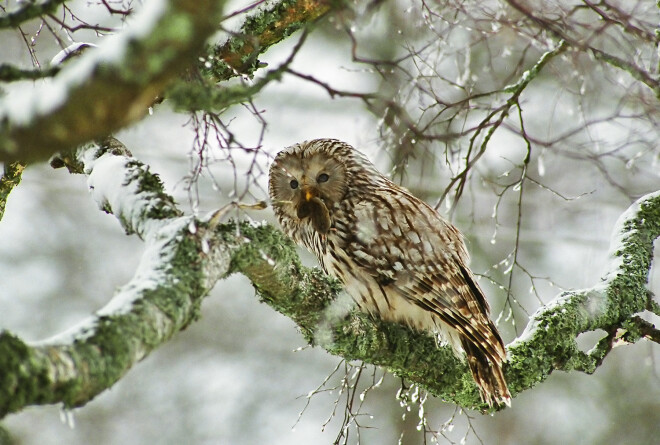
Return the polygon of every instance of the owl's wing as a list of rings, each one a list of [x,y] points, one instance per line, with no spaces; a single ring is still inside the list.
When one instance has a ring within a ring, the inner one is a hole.
[[[474,343],[488,349],[492,356],[503,359],[505,354],[499,335],[488,317],[489,307],[484,295],[467,265],[468,257],[460,232],[426,204],[402,189],[395,186],[360,202],[354,207],[355,223],[355,234],[353,242],[346,246],[357,264],[373,277],[386,292],[394,292],[416,306],[431,312],[440,320]]]

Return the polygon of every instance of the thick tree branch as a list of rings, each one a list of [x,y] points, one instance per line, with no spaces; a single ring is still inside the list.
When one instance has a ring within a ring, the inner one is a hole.
[[[411,331],[401,325],[386,323],[352,310],[347,317],[339,285],[318,270],[301,267],[294,245],[272,226],[228,223],[218,226],[181,215],[159,181],[144,165],[126,155],[121,146],[112,140],[102,146],[82,150],[77,157],[62,160],[71,170],[87,173],[91,191],[102,209],[114,213],[128,233],[137,233],[146,243],[147,249],[134,278],[102,309],[78,327],[47,341],[29,345],[7,332],[0,332],[0,416],[33,404],[63,403],[67,406],[81,406],[122,377],[134,364],[195,319],[202,299],[218,280],[236,272],[246,275],[253,283],[263,301],[295,321],[309,342],[350,360],[361,360],[388,368],[392,372],[426,388],[435,395],[467,407],[484,409],[466,365],[455,358],[449,348],[439,348],[431,335]],[[587,290],[564,293],[536,313],[522,336],[510,345],[506,378],[514,395],[544,380],[554,369],[593,372],[619,337],[629,342],[643,337],[656,338],[657,331],[634,316],[652,305],[646,286],[653,250],[653,241],[660,233],[660,191],[643,197],[621,217],[612,247],[612,264],[603,282]],[[581,352],[574,341],[581,332],[603,328],[609,335],[590,352]]]
[[[653,240],[660,235],[660,191],[641,199],[622,215],[613,245],[613,264],[604,281],[590,289],[562,294],[553,302],[537,311],[523,335],[509,346],[509,359],[505,374],[514,395],[544,380],[556,369],[593,372],[611,348],[596,348],[588,354],[578,350],[576,339],[580,333],[597,329],[609,332],[626,327],[634,315],[645,310],[650,297],[646,288],[653,250]],[[432,339],[399,326],[372,320],[355,312],[349,318],[332,324],[330,335],[324,335],[318,343],[330,352],[351,359],[358,359],[386,367],[395,373],[423,386],[433,394],[467,407],[479,407],[479,399],[466,368],[452,357],[451,352],[437,347]],[[323,318],[310,317],[308,313],[323,314],[329,306],[328,293],[333,288],[326,282],[321,288],[309,272],[292,267],[289,257],[278,267],[269,266],[269,260],[280,256],[266,249],[258,242],[246,243],[244,249],[257,249],[246,256],[246,265],[237,260],[233,269],[245,274],[251,279],[266,302],[295,321],[309,341],[313,341]],[[301,290],[313,289],[321,294],[301,297]],[[247,237],[254,240],[266,238],[261,234]]]
[[[147,167],[130,157],[112,153],[121,153],[121,146],[115,143],[80,151],[78,158],[69,160],[68,166],[73,170],[84,171],[89,177],[88,185],[101,209],[112,212],[119,220],[127,233],[136,233],[146,241],[146,249],[133,279],[119,290],[109,303],[88,320],[66,332],[46,341],[29,345],[6,331],[0,334],[0,415],[19,410],[27,405],[61,403],[69,407],[83,405],[122,377],[137,361],[196,319],[201,301],[220,276],[224,276],[230,264],[226,246],[216,246],[205,253],[202,247],[203,229],[195,230],[193,218],[183,216],[163,190],[159,178],[148,171]]]
[[[660,192],[655,192],[641,198],[624,213],[618,221],[611,247],[611,263],[602,282],[589,289],[563,293],[552,302],[540,308],[533,316],[523,334],[509,346],[510,364],[507,375],[513,383],[513,391],[518,392],[546,379],[554,369],[569,371],[574,369],[592,374],[610,349],[603,341],[587,354],[577,347],[576,338],[581,333],[603,328],[612,338],[618,329],[627,329],[635,314],[646,310],[652,297],[647,290],[648,276],[653,256],[653,242],[660,234]]]
[[[55,152],[70,148],[113,132],[143,116],[156,97],[200,54],[207,39],[215,32],[222,13],[223,1],[203,0],[192,2],[181,0],[149,0],[130,28],[116,38],[108,38],[99,48],[91,50],[60,72],[50,84],[40,85],[18,98],[11,94],[0,100],[0,161],[17,160],[29,161],[46,159]]]
[[[75,63],[59,72],[59,66],[43,71],[20,70],[8,65],[0,66],[0,78],[11,80],[57,75],[51,84],[39,86],[30,94],[16,98],[11,96],[0,102],[0,161],[21,159],[26,161],[45,160],[55,152],[65,150],[113,132],[141,118],[169,84],[176,83],[167,95],[179,109],[218,109],[229,105],[258,90],[272,80],[279,78],[279,71],[273,71],[254,86],[236,87],[228,90],[217,87],[214,83],[242,74],[250,75],[261,66],[257,57],[269,48],[325,14],[331,9],[331,3],[315,0],[281,0],[246,18],[239,32],[232,34],[224,44],[203,49],[204,42],[217,28],[223,3],[209,0],[191,3],[180,0],[151,0],[151,4],[163,3],[160,11],[142,11],[143,20],[137,19],[135,25],[118,38],[87,54]],[[205,74],[203,83],[195,83],[180,75],[205,53],[198,68]],[[34,5],[52,8],[62,2],[42,2]]]
[[[270,83],[281,79],[282,74],[291,63],[306,39],[308,33],[304,32],[286,60],[278,67],[267,71],[254,82],[245,82],[237,85],[221,88],[206,81],[194,82],[179,81],[169,89],[166,94],[168,100],[172,101],[175,108],[191,111],[202,110],[210,111],[223,109],[231,105],[246,101],[255,96]]]

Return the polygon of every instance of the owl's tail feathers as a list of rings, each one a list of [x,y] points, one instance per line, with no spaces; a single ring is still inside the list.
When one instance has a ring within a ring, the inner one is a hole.
[[[490,354],[468,339],[462,338],[462,345],[467,357],[467,362],[473,377],[479,388],[481,398],[489,407],[498,406],[504,404],[511,407],[511,395],[504,377],[502,366],[502,357]]]

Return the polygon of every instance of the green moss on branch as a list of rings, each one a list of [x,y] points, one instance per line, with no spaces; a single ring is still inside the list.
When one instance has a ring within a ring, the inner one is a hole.
[[[619,233],[615,235],[613,250],[615,269],[609,271],[604,282],[586,290],[565,293],[549,304],[539,309],[520,338],[509,346],[509,362],[507,376],[513,394],[529,388],[544,380],[555,370],[571,371],[576,370],[592,374],[611,350],[617,331],[626,329],[637,313],[642,312],[653,303],[647,288],[648,276],[653,256],[653,243],[660,235],[660,191],[642,198],[623,214],[619,223]],[[589,354],[582,351],[577,347],[576,339],[581,333],[603,329],[607,334]]]
[[[0,179],[0,221],[3,218],[8,198],[12,190],[20,183],[26,164],[18,161],[11,163],[4,164],[4,172]]]
[[[260,65],[257,57],[273,45],[281,41],[306,25],[319,19],[331,10],[332,2],[319,0],[282,0],[246,18],[238,33],[222,44],[209,48],[208,55],[200,64],[200,70],[215,82],[229,79],[237,73],[251,75]]]
[[[318,269],[309,269],[300,265],[294,245],[279,231],[271,226],[254,227],[242,222],[238,227],[238,243],[233,247],[231,272],[239,272],[247,276],[253,283],[262,300],[279,312],[295,321],[308,342],[349,360],[360,360],[385,367],[400,376],[420,384],[437,396],[460,403],[464,406],[482,408],[477,390],[470,377],[466,365],[455,358],[449,347],[438,347],[437,341],[430,335],[413,331],[401,325],[380,321],[354,310],[346,317],[333,317],[331,307],[342,291],[338,282],[325,275]],[[237,229],[234,224],[218,228],[220,234],[230,243]]]
[[[233,256],[232,271],[241,272],[250,278],[264,301],[296,322],[308,341],[349,360],[356,359],[386,367],[395,373],[423,386],[433,394],[468,407],[480,407],[478,395],[464,364],[455,359],[449,349],[437,347],[433,338],[397,325],[374,320],[365,315],[353,312],[346,318],[327,321],[328,309],[338,296],[337,283],[315,270],[304,269],[295,259],[295,248],[268,225],[256,229],[242,224],[239,231],[246,239]],[[514,395],[544,381],[554,370],[594,372],[611,349],[614,332],[627,327],[634,315],[648,307],[650,297],[646,288],[653,251],[653,240],[660,236],[660,192],[643,198],[623,216],[622,239],[615,254],[620,260],[620,266],[611,279],[589,290],[565,293],[535,314],[524,334],[509,347],[509,359],[504,372]],[[578,348],[576,341],[579,334],[600,328],[610,334],[592,351],[585,353]]]

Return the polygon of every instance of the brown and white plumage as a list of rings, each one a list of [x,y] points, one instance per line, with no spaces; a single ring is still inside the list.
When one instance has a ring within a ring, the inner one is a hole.
[[[506,353],[500,335],[488,316],[490,308],[468,265],[469,257],[460,232],[428,205],[379,173],[363,154],[341,141],[330,139],[318,139],[294,145],[280,152],[270,168],[269,191],[275,213],[285,233],[296,242],[314,252],[325,271],[339,279],[360,310],[390,321],[402,322],[415,329],[437,333],[458,352],[464,351],[483,400],[489,405],[505,403],[510,405],[510,396],[502,371]]]

